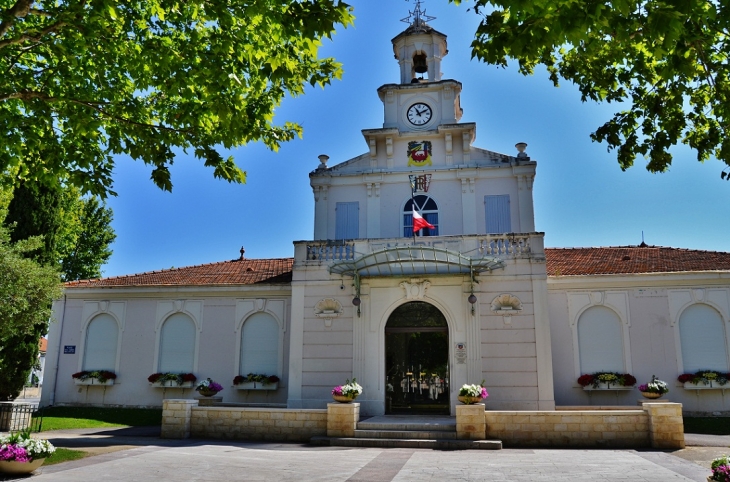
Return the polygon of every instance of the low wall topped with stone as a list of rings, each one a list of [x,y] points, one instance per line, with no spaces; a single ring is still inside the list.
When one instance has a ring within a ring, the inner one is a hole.
[[[643,403],[641,408],[626,407],[621,409],[534,411],[485,411],[486,427],[486,437],[500,439],[505,446],[608,448],[637,448],[648,447],[668,449],[677,449],[684,448],[684,437],[682,413],[682,405],[677,403],[653,403]]]
[[[258,407],[210,406],[198,406],[198,400],[164,400],[163,405],[163,415],[162,438],[199,438],[298,442],[306,442],[316,435],[325,435],[327,431],[327,409],[289,409]]]
[[[600,410],[510,411],[484,411],[484,404],[457,406],[456,423],[457,438],[474,440],[497,439],[509,447],[640,448],[681,449],[685,446],[681,403],[646,402],[640,408],[628,407],[606,407]],[[198,400],[164,400],[163,407],[162,438],[197,438],[305,442],[316,436],[354,437],[361,410],[359,403],[345,404],[329,403],[326,409],[291,409],[264,407],[247,407],[218,405],[198,406]]]

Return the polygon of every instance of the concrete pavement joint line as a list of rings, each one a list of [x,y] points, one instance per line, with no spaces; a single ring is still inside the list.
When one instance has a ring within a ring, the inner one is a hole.
[[[133,457],[145,455],[159,451],[169,449],[169,447],[157,446],[150,446],[146,447],[137,447],[127,450],[119,451],[96,455],[88,456],[84,458],[55,465],[43,466],[34,473],[38,474],[51,474],[74,469],[81,468],[113,461],[122,458]]]
[[[712,474],[709,470],[697,464],[685,460],[667,453],[657,452],[635,452],[638,456],[655,464],[663,467],[676,473],[688,478],[690,480],[698,482],[706,482],[708,476]]]
[[[391,449],[382,452],[347,480],[349,482],[391,482],[398,474],[411,457],[416,450],[411,450]]]

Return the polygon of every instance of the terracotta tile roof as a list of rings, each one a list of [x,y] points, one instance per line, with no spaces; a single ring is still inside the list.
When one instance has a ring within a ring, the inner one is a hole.
[[[548,276],[569,276],[615,274],[632,274],[691,271],[730,271],[730,253],[651,246],[626,246],[620,247],[564,248],[545,248]],[[291,283],[293,258],[273,259],[249,259],[229,261],[115,277],[67,282],[65,288],[109,287],[122,286],[189,286],[239,285]]]
[[[228,261],[129,275],[97,279],[73,281],[65,283],[65,288],[113,287],[120,286],[185,286],[273,284],[290,283],[292,279],[293,258],[280,258],[278,259],[248,259]]]
[[[633,274],[666,272],[730,270],[730,253],[724,252],[706,251],[642,245],[638,246],[577,248],[545,248],[548,276],[566,276],[612,274]]]

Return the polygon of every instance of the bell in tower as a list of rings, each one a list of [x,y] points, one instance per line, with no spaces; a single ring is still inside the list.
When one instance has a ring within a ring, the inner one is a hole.
[[[413,56],[413,69],[416,74],[423,74],[428,72],[427,59],[425,54],[421,53],[418,53]]]
[[[413,11],[409,12],[410,16],[401,20],[410,25],[400,34],[392,40],[395,57],[400,64],[401,78],[401,84],[440,81],[442,75],[440,71],[442,58],[448,53],[445,35],[437,31],[426,22],[436,18],[427,16],[421,5],[422,0],[415,0],[416,5]]]

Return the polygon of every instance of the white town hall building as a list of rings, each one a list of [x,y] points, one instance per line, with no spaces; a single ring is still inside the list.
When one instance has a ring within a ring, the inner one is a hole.
[[[489,393],[486,410],[553,410],[556,406],[635,405],[640,394],[635,386],[585,386],[576,382],[581,375],[605,372],[633,375],[642,384],[655,375],[669,383],[668,400],[682,403],[686,413],[730,412],[730,384],[717,383],[730,371],[730,254],[648,246],[545,249],[541,232],[535,232],[532,190],[537,164],[519,143],[514,156],[475,147],[476,124],[462,123],[461,82],[442,77],[442,62],[447,53],[447,37],[424,22],[417,9],[409,27],[391,40],[401,77],[376,90],[384,108],[383,126],[362,130],[367,152],[331,167],[325,155],[310,176],[315,205],[314,240],[294,242],[294,258],[233,260],[198,266],[66,283],[64,298],[54,303],[55,317],[49,337],[42,405],[161,406],[164,398],[194,398],[199,395],[189,385],[162,387],[147,380],[154,373],[193,373],[199,380],[209,377],[223,385],[223,402],[293,408],[325,408],[332,388],[355,376],[365,390],[359,398],[362,414],[454,413],[458,386],[483,381]],[[251,373],[277,376],[280,382],[263,386],[233,385],[234,377]],[[102,384],[71,378],[75,372],[99,370],[113,371],[117,378]],[[680,383],[677,376],[709,370],[721,376],[711,383]],[[413,234],[413,211],[431,225]]]

